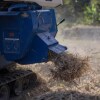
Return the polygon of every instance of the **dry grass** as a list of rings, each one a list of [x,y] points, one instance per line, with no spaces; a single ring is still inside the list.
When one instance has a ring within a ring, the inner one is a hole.
[[[49,56],[53,56],[50,58],[53,58],[52,61],[55,65],[55,70],[51,70],[51,71],[53,74],[54,78],[62,79],[63,80],[68,81],[72,80],[76,78],[78,78],[84,74],[89,68],[88,59],[88,57],[84,58],[79,57],[78,55],[74,55],[69,53],[62,53],[64,54],[57,55],[53,54]]]

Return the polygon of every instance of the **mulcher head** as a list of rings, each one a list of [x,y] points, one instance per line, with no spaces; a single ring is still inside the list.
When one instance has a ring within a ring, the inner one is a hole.
[[[22,3],[24,2],[18,3],[9,3],[11,2],[3,4],[5,7],[6,5],[6,9],[1,8],[3,9],[0,12],[0,46],[1,54],[4,55],[5,58],[10,61],[15,61],[21,64],[28,64],[44,62],[48,61],[49,58],[48,57],[50,51],[51,51],[58,54],[64,52],[66,49],[67,48],[59,44],[57,40],[55,38],[57,31],[57,26],[56,22],[55,13],[53,9],[43,10],[41,6],[35,3]]]

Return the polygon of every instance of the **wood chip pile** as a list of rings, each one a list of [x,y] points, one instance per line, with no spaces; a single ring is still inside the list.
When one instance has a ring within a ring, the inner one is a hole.
[[[74,55],[69,53],[64,53],[59,55],[51,54],[50,55],[50,59],[51,59],[55,66],[55,70],[51,70],[52,74],[53,74],[54,78],[58,78],[59,80],[59,78],[66,81],[70,81],[76,78],[78,78],[82,76],[89,68],[88,60],[87,56],[86,58],[79,57],[78,55]]]

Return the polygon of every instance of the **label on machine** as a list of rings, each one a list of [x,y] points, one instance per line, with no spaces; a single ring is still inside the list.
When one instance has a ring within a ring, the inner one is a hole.
[[[19,36],[17,32],[13,32],[7,31],[8,32],[4,32],[3,35],[3,45],[4,53],[19,53],[20,45],[20,41]]]

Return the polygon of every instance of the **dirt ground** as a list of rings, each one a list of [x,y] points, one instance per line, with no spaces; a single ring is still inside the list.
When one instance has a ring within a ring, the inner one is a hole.
[[[24,66],[22,67],[27,67],[33,70],[33,72],[37,73],[39,82],[35,84],[39,84],[35,87],[32,87],[28,90],[23,93],[24,94],[19,97],[12,100],[100,100],[100,47],[99,42],[100,44],[100,29],[99,27],[87,26],[75,26],[70,28],[66,28],[63,32],[64,33],[59,33],[57,36],[57,40],[59,40],[61,44],[66,45],[68,48],[67,52],[74,53],[72,54],[77,54],[83,57],[89,57],[89,59],[90,69],[84,75],[79,78],[76,78],[70,81],[59,80],[53,79],[52,74],[50,70],[54,68],[54,66],[51,62],[39,64]]]

